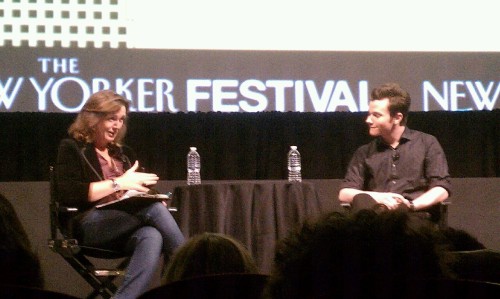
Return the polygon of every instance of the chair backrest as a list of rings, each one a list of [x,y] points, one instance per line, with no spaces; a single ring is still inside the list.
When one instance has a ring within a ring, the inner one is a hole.
[[[202,276],[174,282],[158,287],[147,292],[138,298],[143,299],[168,298],[188,299],[203,298],[210,299],[214,298],[239,299],[255,299],[262,298],[264,289],[268,279],[268,275],[258,274],[236,273],[232,274],[222,274]]]
[[[61,223],[61,213],[67,214],[64,216],[68,216],[72,213],[78,212],[78,209],[74,207],[63,207],[59,204],[57,192],[56,174],[56,170],[53,166],[49,166],[49,172],[50,194],[50,204],[49,208],[50,214],[50,225],[51,239],[54,240],[58,238],[59,234],[63,236],[63,238],[69,238],[67,230],[65,224]]]

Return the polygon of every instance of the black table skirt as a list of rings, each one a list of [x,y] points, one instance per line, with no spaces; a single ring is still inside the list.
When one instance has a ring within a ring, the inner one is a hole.
[[[286,181],[235,181],[186,186],[179,186],[174,189],[173,204],[179,209],[174,215],[184,235],[188,237],[204,232],[215,232],[229,235],[240,241],[249,249],[262,273],[268,274],[272,266],[276,242],[286,236],[289,231],[296,228],[307,219],[320,215],[320,204],[318,196],[313,184],[308,182],[296,183],[290,183]]]

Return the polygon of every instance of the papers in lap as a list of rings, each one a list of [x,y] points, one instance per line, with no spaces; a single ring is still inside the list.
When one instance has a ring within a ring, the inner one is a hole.
[[[146,192],[137,191],[133,190],[128,190],[123,196],[118,199],[108,202],[102,204],[96,205],[96,208],[113,207],[113,208],[124,205],[150,204],[154,202],[158,202],[170,199],[169,195],[161,194],[150,194]]]

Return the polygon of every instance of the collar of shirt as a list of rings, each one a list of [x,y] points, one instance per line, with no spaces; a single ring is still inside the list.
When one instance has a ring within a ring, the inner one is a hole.
[[[407,127],[405,127],[405,129],[403,132],[403,133],[400,138],[399,143],[400,144],[406,143],[406,142],[411,140],[413,136],[414,132],[414,131]],[[381,137],[377,137],[376,142],[377,142],[377,146],[379,149],[390,148],[392,149],[392,147],[386,143],[385,143]]]

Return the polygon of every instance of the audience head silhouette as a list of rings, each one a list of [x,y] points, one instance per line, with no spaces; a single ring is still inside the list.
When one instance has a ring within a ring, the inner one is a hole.
[[[191,238],[175,252],[167,268],[164,278],[164,282],[167,283],[193,277],[216,274],[231,273],[257,273],[258,271],[254,261],[251,255],[245,247],[238,241],[226,235],[215,233],[202,233]]]
[[[277,247],[274,264],[267,292],[270,298],[369,298],[399,298],[401,289],[413,284],[415,279],[442,278],[448,273],[442,262],[439,235],[431,225],[408,213],[392,212],[377,213],[371,210],[363,210],[357,213],[346,215],[335,212],[326,215],[317,221],[305,223],[298,231],[292,233],[280,242]]]
[[[0,284],[9,285],[43,288],[43,275],[38,257],[33,253],[29,239],[21,222],[18,217],[16,212],[13,206],[7,198],[0,194]]]

